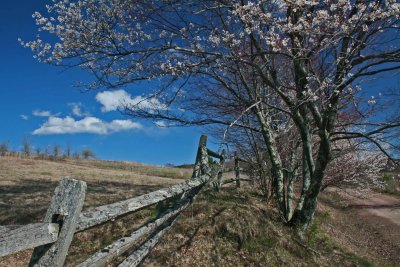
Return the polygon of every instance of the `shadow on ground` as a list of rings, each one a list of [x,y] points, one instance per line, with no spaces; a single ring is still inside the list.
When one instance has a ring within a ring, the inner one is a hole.
[[[38,222],[42,220],[50,203],[53,194],[58,182],[44,179],[23,179],[18,184],[12,185],[8,185],[0,187],[0,225],[21,224],[25,224]],[[137,196],[165,187],[161,185],[152,185],[134,184],[123,182],[109,181],[103,181],[95,182],[91,181],[87,183],[87,191],[84,208],[112,203],[118,201]]]

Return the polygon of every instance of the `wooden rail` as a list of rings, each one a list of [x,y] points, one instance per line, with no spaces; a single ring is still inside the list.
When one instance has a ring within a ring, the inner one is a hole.
[[[0,256],[8,255],[25,249],[34,248],[30,261],[28,266],[46,266],[59,267],[63,266],[74,234],[95,226],[118,218],[168,199],[181,195],[181,199],[171,208],[130,234],[103,248],[77,266],[82,267],[105,266],[129,250],[141,240],[148,238],[118,266],[137,266],[148,254],[162,236],[173,224],[177,220],[181,213],[197,196],[203,187],[217,176],[215,183],[219,192],[221,185],[231,181],[230,180],[222,181],[223,169],[226,158],[225,151],[219,154],[206,147],[207,137],[203,135],[200,139],[192,178],[184,182],[148,193],[137,197],[114,203],[97,207],[81,212],[86,192],[86,183],[69,177],[63,178],[56,189],[43,223],[38,223],[21,226],[0,226]],[[231,180],[235,182],[240,187],[238,158],[235,153],[235,168],[236,178]],[[208,156],[220,159],[216,171],[210,165]]]
[[[205,182],[206,175],[197,179],[193,179],[165,188],[144,195],[111,204],[98,207],[82,213],[79,217],[76,226],[76,231],[79,232],[99,224],[101,224],[132,212],[139,210],[180,194],[199,186]]]
[[[108,246],[100,250],[93,255],[84,262],[79,265],[79,267],[100,266],[105,266],[110,263],[111,263],[113,259],[123,254],[129,249],[142,237],[150,233],[178,214],[188,206],[190,202],[190,197],[185,197],[173,208],[166,211],[152,221],[143,226],[129,235],[117,240]]]
[[[17,252],[23,250],[47,244],[54,243],[58,239],[59,225],[55,223],[37,223],[21,226],[15,229],[11,228],[3,227],[1,232],[0,243],[0,257]]]

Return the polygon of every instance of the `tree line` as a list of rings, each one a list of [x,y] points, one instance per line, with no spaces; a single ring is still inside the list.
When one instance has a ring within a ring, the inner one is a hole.
[[[73,151],[71,143],[67,143],[64,147],[57,144],[50,146],[41,147],[32,145],[31,141],[27,139],[23,139],[21,144],[22,148],[19,150],[14,150],[10,148],[8,142],[4,142],[0,143],[0,157],[17,157],[38,159],[47,160],[54,160],[54,161],[66,159],[93,159],[96,157],[94,151],[90,149],[83,149],[79,151]]]

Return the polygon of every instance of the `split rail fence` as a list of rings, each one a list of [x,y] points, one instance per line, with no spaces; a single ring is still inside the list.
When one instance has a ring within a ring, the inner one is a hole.
[[[38,223],[19,226],[0,226],[0,257],[28,249],[34,248],[30,259],[29,266],[39,266],[54,267],[63,266],[74,234],[118,218],[174,197],[181,196],[174,206],[164,212],[129,235],[117,240],[94,254],[77,266],[82,267],[105,266],[129,250],[142,239],[147,236],[145,241],[119,265],[120,267],[133,266],[139,265],[162,236],[174,223],[182,212],[196,197],[204,186],[210,181],[218,192],[222,185],[231,182],[236,182],[236,186],[240,188],[240,171],[239,164],[240,160],[235,153],[235,178],[222,181],[222,177],[226,156],[225,150],[219,154],[207,148],[207,136],[203,135],[200,140],[192,177],[184,182],[145,194],[140,196],[90,209],[82,212],[86,191],[86,182],[67,177],[61,180],[54,193],[43,223]],[[219,163],[210,165],[209,156],[219,159]]]

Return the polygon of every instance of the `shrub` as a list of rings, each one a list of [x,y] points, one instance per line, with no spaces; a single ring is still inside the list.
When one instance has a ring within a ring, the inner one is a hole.
[[[81,153],[81,154],[84,159],[95,158],[95,152],[89,149],[84,149],[86,150],[82,150]]]
[[[1,143],[0,146],[0,156],[5,156],[9,150],[8,148],[8,144],[6,143]]]

